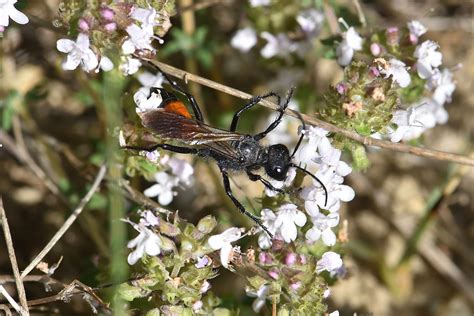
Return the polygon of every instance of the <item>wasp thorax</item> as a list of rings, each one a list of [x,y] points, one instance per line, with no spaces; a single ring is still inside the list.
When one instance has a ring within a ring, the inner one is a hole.
[[[268,175],[276,180],[281,181],[285,180],[288,170],[290,166],[290,161],[291,159],[288,148],[282,144],[276,144],[268,147],[267,154],[267,161],[265,165],[265,170]]]

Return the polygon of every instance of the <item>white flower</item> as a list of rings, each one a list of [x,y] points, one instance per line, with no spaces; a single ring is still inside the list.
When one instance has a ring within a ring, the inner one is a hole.
[[[346,172],[350,170],[345,167],[339,169],[333,166],[324,165],[315,175],[325,186],[328,194],[327,199],[327,205],[325,205],[326,198],[326,194],[320,183],[314,180],[312,186],[303,188],[300,195],[305,201],[305,210],[313,217],[319,214],[320,208],[325,209],[331,212],[337,212],[341,206],[341,201],[347,202],[352,200],[354,198],[355,194],[354,190],[348,185],[343,185],[343,176],[337,172]]]
[[[178,177],[179,181],[184,184],[189,186],[191,184],[193,173],[194,175],[194,170],[192,166],[185,160],[174,157],[173,157],[167,162],[170,167],[173,174]]]
[[[94,52],[90,48],[90,44],[88,35],[80,33],[77,38],[76,42],[68,39],[61,39],[57,41],[57,49],[61,52],[68,54],[66,60],[63,64],[63,69],[68,70],[75,70],[80,63],[82,66],[83,70],[88,71],[95,69],[98,65],[98,61],[97,57]]]
[[[337,270],[342,267],[343,262],[339,254],[336,253],[331,251],[328,251],[323,254],[321,259],[317,261],[316,270],[318,274],[324,271],[332,272]]]
[[[159,72],[155,75],[149,72],[146,71],[138,75],[138,79],[144,88],[146,88],[149,90],[154,87],[159,88],[163,88],[162,83],[163,85],[164,78],[163,74]]]
[[[307,219],[304,213],[298,210],[296,205],[287,203],[279,207],[276,213],[269,209],[263,209],[261,212],[261,218],[263,223],[271,233],[283,239],[287,244],[295,240],[297,236],[297,230],[296,226],[303,227],[305,224]],[[257,240],[261,249],[267,249],[271,247],[272,241],[266,232],[262,232]]]
[[[430,76],[434,74],[434,69],[440,66],[442,62],[442,54],[436,50],[440,47],[436,43],[430,40],[428,40],[417,46],[414,55],[417,59],[416,65],[419,77],[423,79],[429,78]]]
[[[140,224],[142,224],[145,226],[155,226],[159,225],[159,217],[158,217],[151,211],[150,210],[146,210],[146,211],[141,212]]]
[[[436,123],[436,118],[432,110],[428,107],[421,105],[419,106],[412,106],[405,110],[399,110],[394,113],[392,120],[393,123],[397,124],[397,128],[390,133],[391,141],[394,142],[398,142],[401,140],[407,141],[412,139],[417,138],[427,129],[434,127]]]
[[[233,250],[231,243],[236,241],[240,239],[242,234],[243,229],[235,227],[231,227],[220,234],[211,236],[208,241],[209,246],[214,250],[220,250],[220,257],[222,266],[228,269],[230,260],[232,259],[231,257]]]
[[[141,23],[142,28],[151,28],[151,33],[153,27],[159,24],[156,20],[157,14],[156,10],[153,8],[146,9],[133,7],[131,17],[137,21]]]
[[[308,230],[305,236],[308,241],[314,242],[322,238],[323,243],[328,246],[332,246],[336,244],[336,236],[331,228],[336,227],[339,222],[339,213],[331,213],[327,215],[321,214],[323,213],[319,213],[311,218],[314,225],[310,230]]]
[[[235,35],[232,37],[231,42],[231,46],[237,49],[242,52],[246,53],[247,52],[253,47],[254,47],[257,42],[257,38],[255,30],[251,27],[247,27],[237,31]]]
[[[264,305],[270,289],[270,285],[263,285],[259,290],[258,288],[257,292],[251,291],[247,289],[246,290],[246,294],[251,297],[256,297],[252,305],[252,308],[255,313],[258,313]]]
[[[339,65],[344,66],[348,65],[351,61],[354,55],[354,51],[358,51],[362,49],[362,42],[363,40],[353,27],[351,27],[345,32],[344,32],[342,36],[343,38],[342,42],[339,44],[336,50],[336,53],[338,57],[337,61]]]
[[[99,64],[99,68],[106,72],[110,71],[112,70],[114,66],[112,62],[109,58],[105,56],[101,56],[101,58]],[[98,72],[98,69],[96,69],[96,72]]]
[[[434,90],[433,96],[432,97],[435,102],[439,105],[443,105],[447,102],[451,101],[451,96],[455,89],[456,89],[456,85],[453,81],[453,75],[451,71],[447,69],[443,69],[443,71],[436,70],[434,73],[429,79],[427,85],[429,89]]]
[[[385,68],[381,67],[379,69],[381,73],[385,75],[385,79],[392,75],[392,79],[399,84],[399,86],[403,88],[408,86],[410,84],[411,80],[410,76],[406,68],[406,66],[403,62],[396,59],[390,59],[388,65],[389,66]]]
[[[449,116],[446,110],[443,105],[438,104],[435,100],[426,98],[423,98],[419,104],[421,105],[417,106],[423,111],[427,113],[428,113],[432,114],[427,116],[430,120],[426,123],[428,124],[432,124],[428,126],[431,128],[435,126],[435,124],[431,122],[433,117],[435,121],[438,124],[444,124],[448,121]]]
[[[131,75],[137,72],[141,66],[142,65],[140,60],[139,59],[128,56],[122,58],[122,63],[120,64],[119,69],[126,75]]]
[[[126,29],[127,34],[128,33],[129,37],[122,45],[122,49],[123,53],[127,55],[135,52],[135,50],[149,50],[153,51],[154,49],[151,44],[153,37],[153,30],[149,28],[141,28],[134,24],[130,24]]]
[[[0,28],[1,26],[5,27],[9,26],[9,20],[10,18],[14,21],[19,24],[25,24],[29,22],[29,20],[27,16],[23,13],[14,7],[14,4],[17,3],[17,0],[0,0]]]
[[[261,219],[264,226],[274,235],[277,227],[275,226],[276,216],[275,214],[272,210],[268,209],[263,209],[261,212]],[[259,236],[258,241],[259,247],[262,249],[267,249],[271,247],[272,243],[272,239],[268,235],[266,232],[262,232]]]
[[[339,311],[338,312],[337,310],[332,312],[327,316],[339,316],[339,314],[340,316]]]
[[[313,9],[308,9],[299,13],[296,19],[301,28],[304,32],[313,36],[318,36],[322,28],[324,20],[324,14],[320,11]]]
[[[304,164],[310,164],[314,163],[313,159],[315,156],[317,151],[322,147],[331,146],[329,140],[326,136],[329,132],[321,128],[311,126],[307,129],[301,132],[305,133],[305,137],[309,141],[302,143],[295,156],[295,161]]]
[[[283,239],[287,244],[295,240],[297,236],[297,230],[296,226],[303,227],[306,222],[306,217],[304,213],[298,210],[296,205],[289,203],[287,203],[280,206],[277,211],[276,216],[275,223],[274,221],[275,234],[283,238]]]
[[[149,111],[158,108],[158,106],[162,103],[162,99],[161,94],[152,92],[150,96],[149,93],[150,89],[143,87],[142,87],[135,93],[133,97],[136,104],[137,105],[136,110],[137,113],[141,113]]]
[[[271,2],[271,0],[249,0],[250,4],[252,7],[265,6],[269,5]]]
[[[297,51],[298,45],[294,43],[290,40],[286,34],[280,33],[275,36],[270,33],[266,32],[262,32],[261,37],[265,39],[267,43],[260,52],[263,58],[271,58],[275,56],[286,57],[292,52]]]
[[[130,265],[133,265],[146,254],[150,256],[155,256],[161,253],[161,241],[158,235],[149,229],[142,225],[138,225],[134,224],[134,228],[139,232],[138,236],[130,241],[126,246],[131,249],[137,248],[129,254],[127,260]]]
[[[174,177],[163,171],[160,171],[154,175],[155,180],[157,183],[153,185],[144,191],[144,195],[148,197],[153,197],[158,196],[158,202],[162,205],[167,205],[171,203],[175,194],[176,194],[172,189],[177,185],[178,179]]]
[[[154,75],[148,72],[144,72],[138,76],[138,79],[143,86],[133,95],[134,100],[137,105],[136,109],[137,113],[144,112],[149,111],[147,110],[155,109],[161,104],[162,100],[161,94],[157,93],[153,93],[150,95],[151,88],[161,88],[164,78],[162,74],[158,73]]]
[[[416,20],[414,20],[412,21],[407,23],[407,26],[409,30],[410,34],[412,34],[417,37],[419,37],[424,34],[425,34],[427,30],[424,25],[420,24],[422,23]]]

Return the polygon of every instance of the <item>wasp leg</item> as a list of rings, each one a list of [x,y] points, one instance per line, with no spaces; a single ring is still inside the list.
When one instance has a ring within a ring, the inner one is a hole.
[[[256,96],[250,99],[250,102],[242,107],[240,110],[235,113],[231,124],[230,129],[231,132],[235,132],[237,128],[238,122],[242,113],[251,108],[257,104],[264,99],[273,96],[277,98],[277,102],[279,106],[282,98],[277,94],[273,92],[269,92],[269,93],[260,96]]]
[[[280,106],[279,106],[278,110],[279,114],[275,121],[270,124],[265,131],[258,134],[254,136],[254,139],[258,141],[265,137],[265,136],[273,130],[280,124],[285,111],[288,106],[292,96],[293,92],[293,87],[289,92],[286,100],[284,104]]]
[[[248,171],[247,170],[247,174],[250,180],[256,182],[254,181],[259,181],[263,183],[265,186],[266,187],[271,190],[282,194],[289,193],[282,189],[276,188],[268,181],[259,175],[257,174],[253,174],[252,172]]]
[[[125,149],[141,151],[152,152],[159,148],[160,148],[177,153],[188,154],[198,154],[198,149],[177,146],[166,144],[157,144],[149,147],[131,146],[125,146],[121,149]]]
[[[223,178],[223,182],[226,193],[231,200],[241,213],[245,215],[251,219],[259,226],[273,239],[273,236],[268,229],[263,223],[261,219],[252,214],[245,210],[244,206],[235,198],[232,192],[230,185],[229,177],[227,172],[221,169],[222,176]]]
[[[162,73],[165,78],[172,87],[175,90],[185,95],[189,101],[193,110],[195,117],[196,121],[204,122],[202,113],[198,104],[193,95],[189,93],[184,89],[180,86],[179,87],[178,83],[171,79],[171,78],[166,72],[162,71],[159,67],[154,64],[151,63],[152,66]]]

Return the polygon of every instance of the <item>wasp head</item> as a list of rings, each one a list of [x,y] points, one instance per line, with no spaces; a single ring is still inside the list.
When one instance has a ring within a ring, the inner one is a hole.
[[[275,145],[271,145],[267,150],[267,161],[265,165],[265,170],[267,174],[271,177],[276,180],[281,181],[285,180],[290,164],[291,159],[290,154],[288,149],[285,145],[281,144],[277,144]]]

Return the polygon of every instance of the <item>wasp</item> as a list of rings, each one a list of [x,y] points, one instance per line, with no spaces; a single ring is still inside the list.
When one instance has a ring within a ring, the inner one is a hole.
[[[260,218],[249,212],[245,208],[233,194],[228,175],[235,172],[245,172],[251,181],[259,181],[269,189],[282,193],[288,193],[283,190],[274,187],[271,183],[255,172],[262,168],[269,177],[279,181],[285,180],[289,169],[293,167],[302,171],[313,178],[323,187],[326,197],[326,205],[328,196],[326,187],[318,178],[292,161],[303,139],[303,132],[291,154],[287,146],[280,144],[265,146],[259,142],[279,125],[292,97],[293,89],[290,89],[285,101],[281,104],[281,97],[273,92],[251,98],[248,103],[235,113],[228,130],[213,127],[205,123],[199,106],[193,95],[189,93],[156,66],[152,65],[162,73],[174,91],[183,94],[188,100],[193,113],[193,117],[183,102],[178,99],[175,94],[163,88],[152,88],[150,96],[154,93],[159,93],[163,100],[155,109],[140,113],[142,125],[164,140],[177,141],[185,146],[178,146],[166,143],[159,143],[147,148],[141,147],[127,146],[123,148],[151,152],[159,148],[177,153],[194,155],[215,160],[222,175],[224,189],[227,195],[239,211],[251,219],[273,238],[271,233]],[[256,105],[261,101],[271,97],[277,98],[278,107],[278,117],[263,131],[254,135],[238,133],[237,128],[241,115]],[[304,122],[300,117],[304,129]]]

